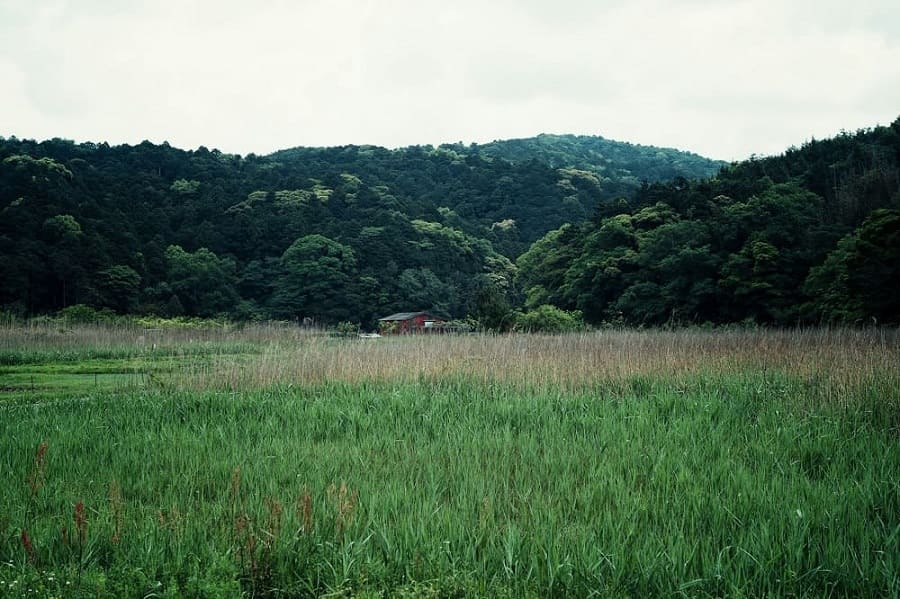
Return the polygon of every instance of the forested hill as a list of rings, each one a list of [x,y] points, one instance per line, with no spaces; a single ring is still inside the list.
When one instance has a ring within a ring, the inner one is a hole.
[[[515,270],[511,261],[548,231],[568,222],[581,223],[601,206],[639,189],[639,181],[713,173],[719,164],[692,154],[647,149],[598,138],[540,137],[531,159],[519,141],[467,146],[413,147],[396,150],[367,146],[290,149],[267,156],[237,156],[209,150],[186,151],[147,142],[134,146],[0,138],[0,309],[27,314],[43,313],[79,303],[116,310],[208,316],[225,313],[237,317],[315,318],[324,321],[350,320],[366,323],[390,311],[431,308],[455,317],[478,312],[480,303],[512,296]]]
[[[598,136],[540,135],[533,138],[498,141],[483,145],[445,144],[438,147],[416,146],[393,150],[372,146],[352,146],[332,148],[294,148],[275,152],[269,158],[289,169],[296,177],[319,178],[352,173],[371,185],[388,187],[395,196],[411,199],[415,205],[426,207],[450,207],[458,218],[455,224],[467,232],[491,239],[500,252],[515,257],[536,239],[554,227],[567,222],[578,222],[590,216],[598,204],[632,194],[643,184],[671,180],[678,177],[695,178],[710,176],[726,163],[687,152],[608,140]],[[515,228],[500,236],[492,236],[490,232],[498,223],[515,221]]]
[[[560,308],[581,310],[589,321],[655,325],[666,323],[748,321],[791,325],[799,322],[900,323],[900,133],[899,118],[892,125],[811,142],[777,156],[745,161],[725,167],[714,177],[690,181],[683,179],[643,186],[629,201],[603,205],[592,222],[566,225],[546,235],[518,260],[519,280],[526,293],[526,307],[553,304]]]
[[[556,168],[574,168],[591,171],[609,180],[609,184],[617,186],[617,195],[629,195],[644,182],[654,182],[670,180],[680,177],[691,179],[709,177],[726,163],[708,159],[695,154],[674,149],[633,144],[609,140],[599,136],[586,136],[541,134],[537,137],[499,141],[474,147],[483,156],[500,158],[513,162],[524,162],[535,160]]]

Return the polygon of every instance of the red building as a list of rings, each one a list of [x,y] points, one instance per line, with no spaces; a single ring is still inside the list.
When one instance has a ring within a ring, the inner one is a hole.
[[[427,312],[401,312],[379,319],[379,329],[384,334],[398,334],[421,333],[438,332],[446,321]]]

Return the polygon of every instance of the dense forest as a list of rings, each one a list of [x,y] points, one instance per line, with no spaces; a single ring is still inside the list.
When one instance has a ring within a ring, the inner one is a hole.
[[[541,154],[527,160],[519,149],[514,160],[496,155],[504,144],[427,146],[390,150],[378,147],[296,148],[264,156],[237,156],[209,150],[186,151],[146,142],[136,146],[0,138],[0,309],[24,315],[52,312],[77,303],[124,312],[250,318],[311,318],[321,322],[352,321],[370,325],[375,318],[397,310],[430,309],[455,317],[478,314],[480,305],[506,306],[517,302],[514,259],[545,233],[568,222],[584,222],[600,205],[636,191],[643,182],[671,176],[695,177],[713,174],[722,164],[692,154],[593,138],[557,137],[558,144],[539,143],[545,151],[553,150],[556,164],[543,163]],[[585,154],[597,159],[584,169]]]
[[[515,311],[568,310],[589,322],[639,325],[745,322],[785,325],[806,322],[900,322],[900,192],[900,118],[891,125],[808,143],[779,155],[726,165],[689,153],[586,137],[545,135],[481,145],[419,146],[393,150],[369,146],[289,149],[266,156],[237,156],[203,148],[191,152],[145,142],[137,146],[0,139],[0,309],[19,315],[49,313],[78,303],[123,313],[293,319],[309,318],[325,323],[352,321],[369,328],[378,317],[394,311],[428,309],[456,318],[468,316],[489,328],[530,321],[507,317]]]
[[[889,125],[792,148],[780,156],[757,158],[727,166],[713,177],[695,180],[682,179],[645,185],[632,197],[601,205],[589,222],[566,224],[543,237],[518,259],[519,281],[525,292],[526,308],[549,304],[568,310],[581,310],[588,322],[621,322],[633,325],[700,322],[723,323],[744,321],[784,325],[807,322],[900,323],[900,119]]]

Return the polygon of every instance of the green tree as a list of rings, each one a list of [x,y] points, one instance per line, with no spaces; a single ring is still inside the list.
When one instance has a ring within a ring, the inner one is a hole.
[[[873,212],[856,231],[844,237],[822,265],[812,269],[806,283],[805,289],[812,298],[813,311],[821,318],[831,321],[856,322],[871,319],[881,323],[900,324],[900,295],[896,290],[900,275],[900,210],[879,209]]]
[[[517,259],[516,264],[518,271],[518,282],[525,294],[525,307],[532,308],[546,304],[564,305],[565,301],[562,292],[567,272],[575,258],[582,254],[580,229],[573,225],[565,225],[550,232],[532,244],[530,248]]]
[[[537,307],[527,312],[518,314],[516,319],[515,328],[522,331],[533,332],[562,333],[582,330],[586,329],[580,311],[565,311],[554,306],[545,304]]]
[[[734,239],[743,241],[739,250],[729,255],[722,266],[719,285],[731,300],[727,302],[730,320],[742,320],[749,317],[764,322],[790,323],[799,316],[799,308],[803,302],[802,285],[811,268],[823,253],[817,246],[813,232],[819,227],[820,220],[821,198],[793,183],[771,186],[762,193],[752,196],[745,202],[735,202],[724,211],[723,220],[730,222],[730,228],[738,232]]]
[[[134,269],[125,265],[117,265],[98,271],[95,277],[94,287],[99,297],[98,303],[102,306],[110,308],[119,313],[128,313],[135,308],[140,286],[141,277]]]
[[[499,284],[489,275],[479,275],[475,280],[475,284],[472,293],[472,303],[469,314],[476,319],[480,327],[484,329],[496,331],[506,330],[514,325],[512,314],[512,306],[508,296],[503,287]]]
[[[631,215],[622,214],[602,220],[599,227],[588,232],[584,238],[580,254],[573,259],[565,271],[561,293],[565,300],[562,307],[574,307],[582,311],[590,322],[595,322],[614,317],[614,304],[622,292],[631,282],[637,267],[638,238]]]
[[[84,294],[84,285],[86,278],[86,249],[84,245],[84,234],[80,224],[71,214],[60,214],[44,220],[42,234],[46,244],[47,262],[55,283],[53,286],[56,291],[56,304],[63,307],[80,302]]]
[[[283,254],[281,260],[282,274],[277,281],[272,301],[272,308],[275,315],[282,318],[298,319],[309,318],[324,323],[355,320],[353,312],[358,300],[354,284],[356,276],[356,258],[351,248],[319,234],[312,234],[298,238]]]
[[[180,195],[191,195],[196,194],[200,186],[200,182],[191,180],[181,179],[177,179],[172,184],[170,188],[172,191]]]
[[[649,318],[649,312],[639,306],[640,322],[658,324],[665,322],[703,320],[714,316],[718,291],[716,284],[720,259],[711,250],[712,238],[705,223],[693,219],[665,223],[648,232],[641,239],[637,262],[639,278],[643,283],[651,283],[658,286],[659,298],[648,298],[651,303],[659,301],[663,306],[655,318]],[[642,293],[647,294],[653,288],[645,287]]]
[[[406,306],[410,309],[417,310],[427,310],[441,314],[450,314],[455,312],[459,302],[457,291],[453,286],[439,279],[430,269],[424,268],[417,269],[406,269],[401,272],[397,282],[398,298],[398,306]]]
[[[219,258],[216,254],[203,247],[192,253],[184,250],[181,246],[172,245],[167,248],[165,255],[168,273],[168,284],[180,304],[187,314],[208,317],[231,311],[238,304],[239,298],[235,290],[236,277],[234,261]],[[170,304],[175,305],[171,298]]]

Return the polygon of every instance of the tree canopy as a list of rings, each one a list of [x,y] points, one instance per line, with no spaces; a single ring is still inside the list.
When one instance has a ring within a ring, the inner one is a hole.
[[[578,225],[565,225],[540,239],[516,261],[527,307],[549,302],[566,310],[581,310],[588,322],[622,322],[639,325],[692,322],[742,322],[786,325],[801,322],[900,322],[900,314],[894,289],[898,280],[898,210],[900,206],[900,118],[891,125],[810,143],[779,156],[731,164],[712,177],[690,181],[683,179],[644,185],[628,201],[601,205],[592,220]]]
[[[900,321],[889,287],[896,278],[896,212],[900,207],[900,118],[893,124],[790,148],[784,154],[725,165],[689,153],[610,141],[599,137],[549,135],[477,145],[417,146],[393,150],[369,146],[288,149],[266,156],[226,154],[202,147],[193,152],[147,142],[134,146],[0,138],[0,310],[37,315],[80,303],[127,313],[357,321],[371,327],[379,316],[396,311],[429,310],[451,318],[474,316],[486,327],[514,327],[516,309],[547,315],[550,305],[594,323],[754,322],[763,323]]]

